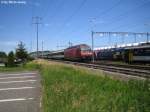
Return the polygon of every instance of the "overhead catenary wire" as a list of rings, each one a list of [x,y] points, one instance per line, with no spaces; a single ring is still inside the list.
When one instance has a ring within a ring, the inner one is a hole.
[[[46,17],[49,16],[46,14],[48,14],[48,8],[49,8],[48,6],[46,11],[47,11],[45,14],[46,15],[43,15],[44,18],[48,18],[51,19],[51,22],[49,23],[52,23],[52,20],[54,18],[59,14],[58,10],[59,8],[64,6],[64,5],[67,0],[61,0],[61,2],[56,6],[55,10],[50,17]]]
[[[122,0],[118,0],[116,3],[107,9],[99,13],[95,18],[97,19],[101,17],[102,17],[103,14],[103,16],[107,14],[111,11],[122,3]]]
[[[96,16],[92,18],[98,19],[98,17],[99,19],[101,15],[105,16],[104,15],[108,13],[110,13],[108,12],[112,10],[121,4],[122,2],[122,0],[118,0],[115,4],[108,8],[108,9],[101,12]],[[85,1],[84,0],[84,2],[85,2]]]
[[[98,14],[97,16],[93,17],[95,20],[99,18],[100,18],[101,15],[103,15],[103,16],[108,13],[110,13],[108,12],[112,10],[121,4],[122,2],[122,0],[118,0],[117,2],[106,10],[103,11]],[[91,20],[90,19],[90,21],[91,21]]]
[[[134,29],[132,28],[136,29],[134,28],[139,27],[142,25],[139,26],[139,24],[134,24],[128,25],[122,24],[118,26],[111,29],[112,30],[114,30],[122,28],[126,28],[128,31],[132,29],[130,28]],[[147,19],[147,16],[146,18],[142,18],[145,19],[150,20],[150,18]],[[143,27],[144,24],[142,24]]]
[[[116,21],[116,17],[113,21],[109,22],[110,23],[104,26],[110,26],[110,24],[115,24],[113,23],[117,22],[122,20],[119,20],[120,18],[120,17],[124,19],[125,19],[130,16],[129,15],[128,13],[134,13],[132,12],[136,10],[137,10],[137,9],[142,7],[146,5],[148,5],[146,4],[150,2],[150,1],[148,1],[144,2],[144,3],[140,5],[135,8],[133,8],[129,10],[128,10],[124,13],[123,13],[118,16],[119,19],[117,19]],[[120,4],[122,2],[119,1],[116,3]],[[115,5],[114,4],[114,6],[115,6]],[[111,9],[111,8],[110,7],[110,9]],[[104,13],[104,12],[103,11],[103,13]],[[128,14],[128,17],[127,15]]]
[[[122,24],[116,27],[114,27],[110,30],[114,30],[119,29],[123,27],[124,29],[124,27],[129,29],[127,30],[130,30],[129,26],[130,28],[130,26],[135,28],[135,26],[139,26],[139,24],[137,24],[137,23],[133,25],[134,24],[126,25],[126,23],[124,21],[125,24]],[[121,22],[123,20],[129,19],[130,16],[128,14],[127,16],[122,19],[121,19],[118,21],[115,22]],[[142,21],[145,20],[150,20],[150,18],[146,16],[147,17],[142,17]],[[141,24],[144,25],[144,24],[145,23]],[[135,16],[135,13],[134,14]]]
[[[150,3],[150,1],[148,1],[140,5],[135,8],[133,8],[129,10],[128,10],[124,13],[123,13],[118,16],[116,17],[118,18],[112,19],[114,20],[108,23],[104,25],[108,26],[112,26],[111,25],[123,20],[130,16],[129,13],[131,13],[140,8],[146,5],[149,5],[146,3]],[[124,17],[124,15],[125,15],[125,16]]]
[[[88,0],[82,0],[81,4],[77,7],[79,8],[75,8],[77,9],[67,18],[63,24],[61,29],[60,30],[61,33],[62,31],[66,25],[66,23],[67,25],[69,21],[70,22],[73,18],[82,8]]]
[[[37,0],[33,1],[35,2],[31,1],[28,2],[31,8],[30,11],[31,9],[31,19],[28,21],[30,21],[29,24],[32,25],[33,25],[33,18],[35,15],[35,5],[37,2]],[[34,49],[34,44],[33,37],[30,42],[29,47],[30,48],[29,50],[31,53]],[[33,35],[33,32],[31,32],[31,35]]]

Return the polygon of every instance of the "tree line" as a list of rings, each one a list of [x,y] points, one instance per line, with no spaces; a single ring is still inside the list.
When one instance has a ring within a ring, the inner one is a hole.
[[[8,53],[8,55],[4,52],[0,52],[0,62],[3,63],[1,62],[5,63],[5,66],[8,67],[12,67],[26,63],[28,60],[31,60],[31,58],[28,54],[27,49],[26,51],[25,44],[23,42],[19,42],[19,44],[18,44],[16,49],[15,52],[11,51]]]

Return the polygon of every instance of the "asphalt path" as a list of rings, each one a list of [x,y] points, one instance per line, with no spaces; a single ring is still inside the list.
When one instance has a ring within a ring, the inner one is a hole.
[[[40,76],[38,73],[34,72],[28,72],[24,73],[0,73],[0,112],[40,112],[41,110],[41,89],[40,80]]]

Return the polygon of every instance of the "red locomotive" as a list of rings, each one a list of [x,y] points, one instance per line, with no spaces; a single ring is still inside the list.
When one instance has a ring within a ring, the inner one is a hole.
[[[92,52],[90,47],[88,45],[84,44],[80,44],[80,45],[73,46],[68,48],[64,50],[64,58],[68,60],[80,61],[87,60],[91,60],[92,56]]]

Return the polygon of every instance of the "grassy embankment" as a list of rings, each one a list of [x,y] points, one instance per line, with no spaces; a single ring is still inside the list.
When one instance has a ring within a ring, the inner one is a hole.
[[[94,73],[89,70],[82,68],[78,68],[61,64],[42,62],[38,63],[36,62],[32,62],[27,65],[27,68],[34,69],[38,69],[40,72],[42,77],[43,93],[43,106],[44,112],[149,112],[150,110],[150,95],[149,82],[147,81],[121,81],[109,78],[110,77],[105,77],[100,73],[94,72],[96,73]]]

